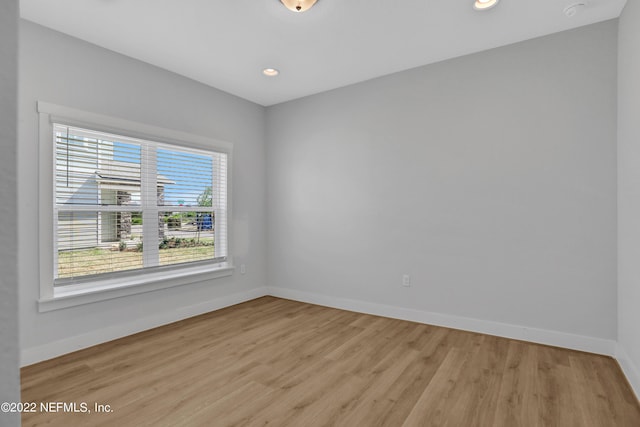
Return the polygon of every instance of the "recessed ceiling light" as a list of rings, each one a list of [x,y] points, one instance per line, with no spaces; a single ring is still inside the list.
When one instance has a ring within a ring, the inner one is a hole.
[[[280,71],[274,68],[264,68],[262,72],[265,76],[272,77],[274,77],[278,75]]]
[[[474,9],[477,10],[487,10],[495,6],[500,1],[498,0],[475,0],[474,5]]]

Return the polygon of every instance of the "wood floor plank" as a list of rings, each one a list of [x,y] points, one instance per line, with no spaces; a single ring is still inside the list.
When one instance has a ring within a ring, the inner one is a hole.
[[[476,426],[480,427],[492,425],[497,407],[498,396],[506,362],[508,346],[508,341],[497,337],[484,336],[479,348],[475,352],[460,374],[461,388],[456,402],[451,413],[447,416],[448,424],[453,425]]]
[[[23,402],[87,402],[92,410],[94,402],[111,405],[112,413],[35,412],[22,414],[23,426],[126,426],[408,426],[522,427],[536,426],[587,427],[640,426],[640,406],[616,362],[612,358],[473,333],[323,307],[271,297],[265,297],[86,349],[21,369]]]
[[[566,373],[567,365],[567,353],[551,347],[538,346],[536,350],[537,356],[537,371],[534,383],[539,407],[538,413],[540,416],[538,420],[540,426],[553,426],[562,427],[579,426],[580,422],[577,418],[570,387],[571,383]]]
[[[466,412],[466,408],[457,408],[457,403],[464,391],[464,373],[477,356],[479,348],[475,346],[468,349],[452,348],[438,368],[435,374],[423,392],[404,422],[403,427],[445,425],[460,425],[454,423],[450,418],[461,415],[457,413],[460,409]]]
[[[376,392],[355,408],[352,414],[345,419],[349,422],[344,425],[391,426],[398,426],[402,424],[425,388],[429,384],[441,365],[442,362],[452,348],[448,340],[455,331],[440,328],[433,340],[419,353],[415,359],[392,380],[390,385],[380,386],[372,384],[370,388]]]
[[[538,425],[537,400],[534,389],[534,382],[536,374],[535,357],[533,353],[536,347],[519,341],[510,341],[505,368],[501,382],[494,424],[498,426],[510,426],[517,427]]]

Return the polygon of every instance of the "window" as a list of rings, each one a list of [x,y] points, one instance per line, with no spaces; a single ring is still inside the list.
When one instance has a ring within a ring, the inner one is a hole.
[[[41,238],[47,247],[46,231],[51,235],[51,254],[41,248],[41,258],[50,257],[41,269],[41,300],[46,300],[116,290],[137,285],[149,285],[159,281],[165,282],[161,287],[185,282],[176,278],[225,270],[231,267],[228,251],[228,203],[230,144],[194,136],[46,104],[38,103],[41,115],[40,136],[41,192],[53,188],[53,195],[49,194],[50,205],[41,210]],[[49,168],[43,167],[49,161]]]

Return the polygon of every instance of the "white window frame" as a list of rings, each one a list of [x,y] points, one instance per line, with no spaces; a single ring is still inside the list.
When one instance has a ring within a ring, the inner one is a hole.
[[[231,244],[232,240],[232,188],[231,184],[233,143],[131,121],[38,101],[37,108],[39,115],[39,157],[38,161],[39,183],[39,268],[40,298],[38,302],[39,311],[44,312],[84,304],[208,280],[232,275],[234,269]],[[54,168],[55,164],[55,145],[53,139],[53,127],[54,123],[173,145],[177,148],[181,147],[218,152],[227,154],[227,242],[227,257],[224,263],[190,266],[170,266],[173,268],[154,271],[137,270],[130,273],[124,272],[114,273],[113,278],[108,274],[94,279],[80,278],[77,283],[54,287],[54,253],[56,249],[54,216],[55,190]]]

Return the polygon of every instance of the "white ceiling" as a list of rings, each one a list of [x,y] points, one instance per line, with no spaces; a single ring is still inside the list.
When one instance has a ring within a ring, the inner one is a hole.
[[[618,17],[627,0],[501,0],[496,8],[478,13],[472,9],[473,0],[319,0],[315,7],[302,14],[291,13],[276,0],[21,0],[21,14],[24,18],[95,44],[183,75],[265,106],[271,105],[418,66],[592,23]],[[584,10],[571,19],[562,14],[565,7],[577,2],[589,3]],[[275,78],[264,77],[260,72],[265,67],[279,68],[281,75]]]

